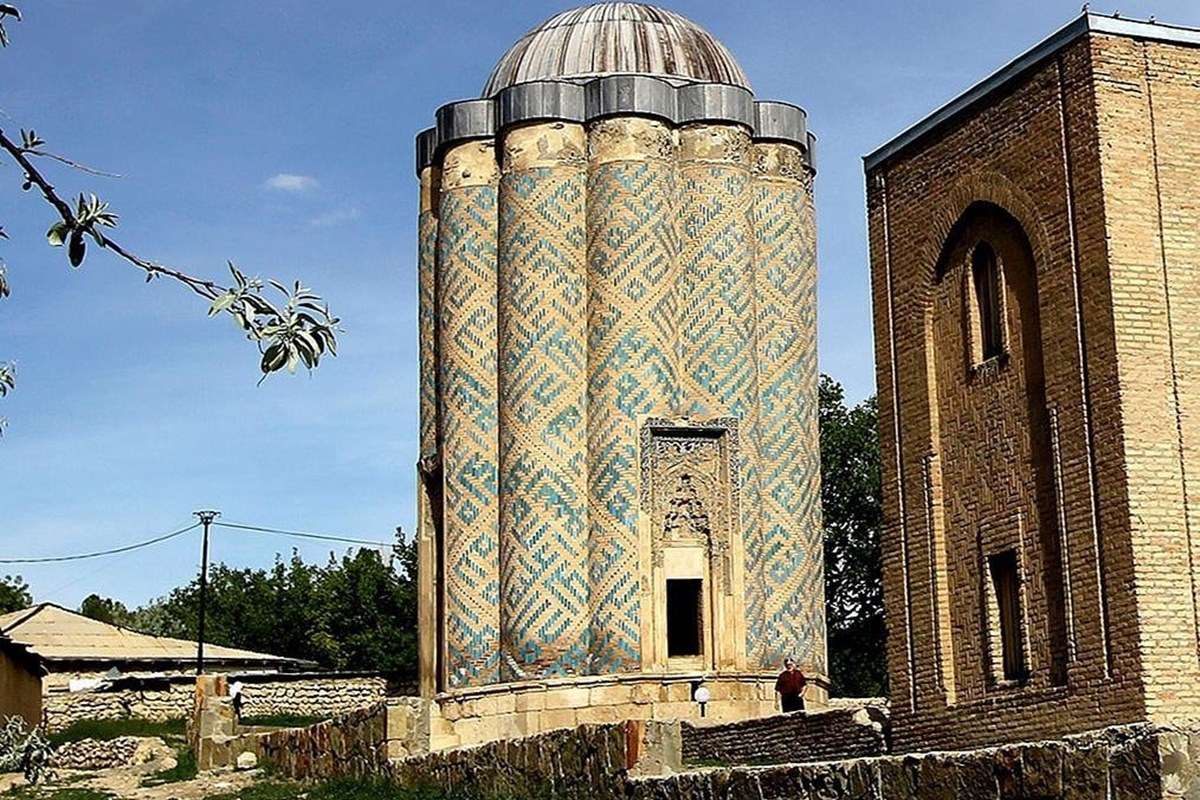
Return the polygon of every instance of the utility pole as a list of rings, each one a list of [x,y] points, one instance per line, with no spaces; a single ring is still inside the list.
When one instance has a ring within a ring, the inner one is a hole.
[[[204,668],[204,653],[205,621],[207,586],[207,573],[210,527],[214,519],[220,516],[220,512],[213,510],[201,510],[193,513],[200,519],[203,526],[203,533],[202,554],[199,591],[198,634],[197,649],[197,675],[203,674]]]

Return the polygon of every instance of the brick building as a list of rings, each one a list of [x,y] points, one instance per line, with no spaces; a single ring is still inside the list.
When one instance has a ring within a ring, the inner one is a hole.
[[[1200,533],[1200,67],[1200,31],[1086,14],[866,159],[872,284],[884,478],[884,563],[892,708],[898,749],[974,745],[1052,736],[1137,720],[1164,722],[1200,714],[1200,612],[1195,561]]]

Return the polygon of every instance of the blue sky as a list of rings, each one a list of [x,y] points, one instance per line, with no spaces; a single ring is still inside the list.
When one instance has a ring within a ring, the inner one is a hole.
[[[97,252],[76,272],[42,238],[52,216],[36,197],[20,193],[17,171],[0,166],[0,222],[14,238],[0,244],[14,292],[0,307],[0,358],[18,362],[19,389],[0,403],[10,431],[0,445],[0,552],[9,557],[64,554],[125,544],[187,524],[194,508],[219,507],[230,520],[387,540],[396,524],[412,530],[417,397],[413,137],[443,102],[476,95],[497,57],[525,30],[569,4],[554,2],[323,3],[271,0],[122,0],[97,13],[95,0],[27,0],[25,22],[10,26],[14,45],[1,53],[0,128],[35,127],[55,151],[126,176],[116,181],[50,169],[61,191],[97,190],[122,216],[118,240],[143,255],[223,279],[226,258],[262,276],[300,277],[323,294],[345,321],[341,355],[311,375],[273,377],[259,388],[255,352],[227,320],[207,320],[202,302],[166,280],[146,286],[135,271]],[[670,5],[716,33],[740,59],[761,97],[805,105],[820,139],[820,368],[843,382],[854,400],[874,391],[860,157],[1077,15],[1078,0],[851,2],[691,1]],[[21,570],[39,599],[74,605],[92,590],[138,604],[193,576],[199,540],[190,536],[123,557]],[[221,530],[214,539],[214,559],[260,567],[293,542]],[[1124,14],[1200,26],[1200,7],[1192,0],[1122,3]],[[322,559],[330,548],[304,543],[303,555]]]

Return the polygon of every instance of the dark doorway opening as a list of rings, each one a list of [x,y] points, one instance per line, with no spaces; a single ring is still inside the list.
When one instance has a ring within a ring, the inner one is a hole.
[[[703,654],[703,581],[699,579],[668,579],[666,583],[667,591],[667,645],[668,657],[680,657],[699,656]]]

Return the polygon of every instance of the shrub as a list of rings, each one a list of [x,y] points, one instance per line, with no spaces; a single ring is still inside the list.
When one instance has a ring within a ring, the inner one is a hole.
[[[16,716],[7,718],[0,730],[0,772],[21,772],[29,783],[34,784],[53,775],[49,764],[52,751],[52,747],[41,728],[28,729],[24,720]]]

